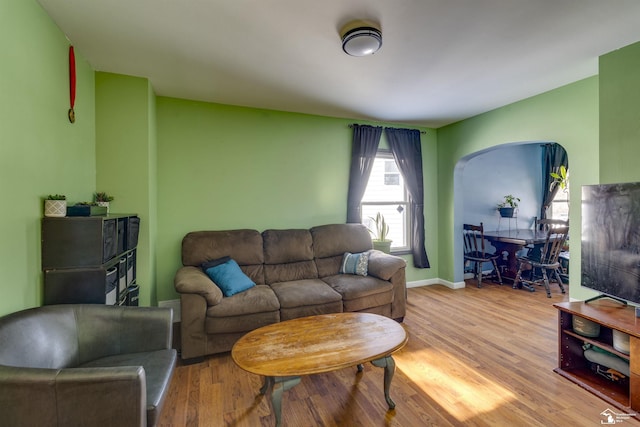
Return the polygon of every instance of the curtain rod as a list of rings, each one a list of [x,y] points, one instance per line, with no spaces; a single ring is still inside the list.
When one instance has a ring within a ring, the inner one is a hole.
[[[423,135],[427,133],[426,131],[419,131],[421,135],[422,133]],[[353,128],[354,124],[349,124],[348,126],[349,128]]]

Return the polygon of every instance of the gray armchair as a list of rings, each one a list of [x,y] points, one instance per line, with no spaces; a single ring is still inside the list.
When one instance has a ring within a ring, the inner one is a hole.
[[[172,310],[167,308],[68,304],[47,306],[24,310],[0,318],[0,426],[151,426],[155,425],[175,367],[176,352],[172,347]]]

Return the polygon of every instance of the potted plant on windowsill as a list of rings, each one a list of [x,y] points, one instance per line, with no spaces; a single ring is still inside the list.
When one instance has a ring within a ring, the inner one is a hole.
[[[66,217],[66,212],[67,204],[65,195],[56,194],[52,195],[51,194],[46,197],[44,204],[44,217]]]
[[[109,212],[110,202],[114,200],[113,196],[109,195],[105,192],[96,192],[94,195],[94,199],[98,206],[102,206],[107,208],[106,214],[110,213]]]
[[[386,253],[390,253],[391,246],[392,240],[388,240],[389,227],[385,220],[383,215],[379,211],[375,218],[371,217],[370,218],[375,224],[375,230],[368,229],[374,237],[372,238],[373,248],[381,251]]]
[[[510,194],[504,196],[504,201],[496,206],[500,213],[501,217],[508,218],[513,217],[514,212],[518,205],[521,199]]]

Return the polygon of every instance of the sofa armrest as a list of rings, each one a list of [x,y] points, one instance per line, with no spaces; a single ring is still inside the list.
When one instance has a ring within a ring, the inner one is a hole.
[[[142,367],[93,368],[45,369],[0,366],[0,412],[3,416],[0,424],[21,427],[40,425],[83,426],[91,425],[110,426],[146,426],[146,397],[145,372]],[[37,410],[33,407],[37,401]]]
[[[207,303],[201,295],[190,293],[185,293],[181,295],[181,355],[182,359],[192,359],[207,354],[207,336],[205,330],[206,325]]]
[[[208,306],[216,305],[222,301],[223,296],[222,292],[204,272],[199,268],[192,266],[186,266],[179,269],[174,280],[174,286],[177,292],[183,294],[197,294],[204,297]]]
[[[393,275],[399,270],[406,267],[406,261],[402,258],[382,252],[378,250],[370,250],[369,255],[368,274],[383,280],[390,280]]]

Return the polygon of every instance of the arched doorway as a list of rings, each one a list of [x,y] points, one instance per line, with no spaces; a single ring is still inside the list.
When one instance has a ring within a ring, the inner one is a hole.
[[[543,160],[544,144],[555,143],[550,141],[521,141],[502,144],[472,153],[460,159],[454,170],[454,281],[456,287],[464,285],[464,266],[462,242],[462,224],[467,223],[478,224],[482,222],[487,230],[501,229],[506,227],[529,228],[533,226],[534,218],[540,215],[543,193]],[[510,194],[520,198],[517,214],[515,218],[510,220],[501,219],[496,207],[505,196]]]

